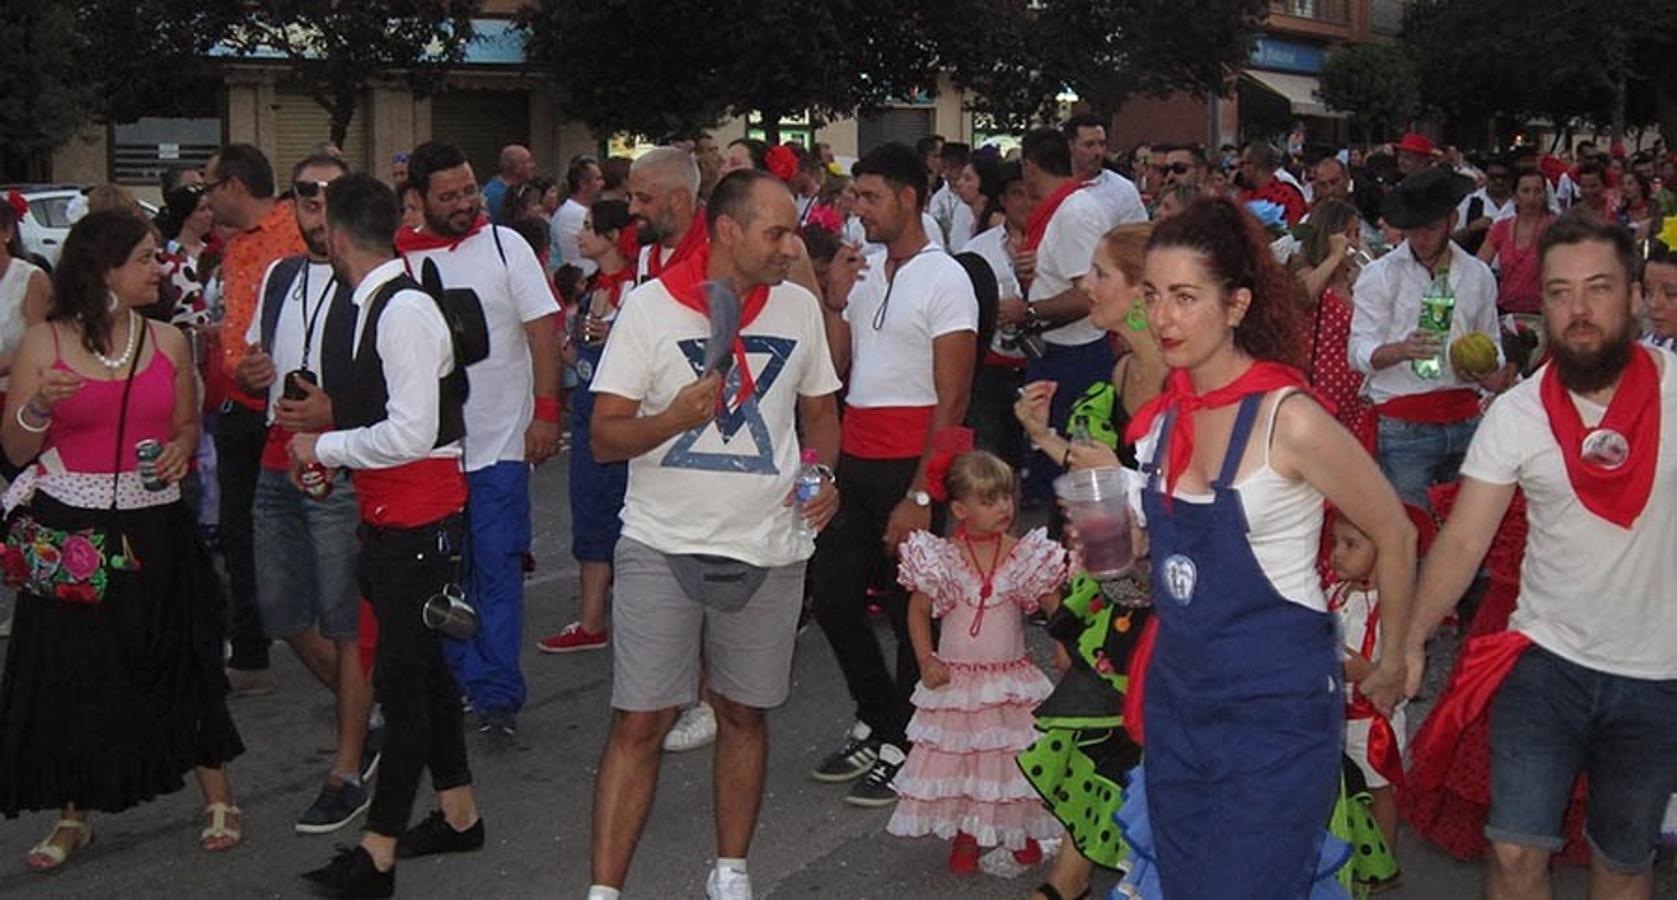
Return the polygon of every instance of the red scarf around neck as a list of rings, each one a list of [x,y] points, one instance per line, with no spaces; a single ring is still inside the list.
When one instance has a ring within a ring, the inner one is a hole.
[[[668,292],[682,305],[708,318],[709,309],[703,286],[707,279],[710,248],[706,242],[677,264],[666,270],[659,278]],[[750,370],[742,337],[736,334],[733,345],[734,363],[740,373],[740,388],[732,406],[736,409],[742,407],[755,393],[755,382]],[[761,314],[768,300],[770,287],[764,283],[752,288],[742,300],[740,334]]]
[[[1087,186],[1088,182],[1079,181],[1073,178],[1067,180],[1033,210],[1027,220],[1024,237],[1024,249],[1028,251],[1036,251],[1044,239],[1047,228],[1054,214],[1067,197],[1074,192]]]
[[[1640,345],[1634,347],[1631,359],[1597,428],[1611,430],[1624,437],[1629,445],[1629,458],[1617,469],[1608,469],[1582,458],[1582,443],[1594,429],[1585,426],[1571,395],[1560,382],[1553,361],[1548,365],[1542,377],[1541,397],[1551,430],[1560,448],[1570,482],[1581,503],[1594,514],[1628,530],[1646,506],[1656,474],[1660,440],[1660,373],[1651,353]]]
[[[398,252],[404,254],[411,252],[438,249],[456,250],[461,243],[477,234],[490,224],[487,216],[480,214],[469,230],[457,236],[442,236],[422,230],[399,229],[396,235],[395,244]]]
[[[1130,421],[1125,434],[1125,442],[1134,443],[1147,435],[1156,419],[1174,409],[1175,414],[1165,465],[1167,502],[1173,494],[1176,483],[1191,461],[1194,447],[1193,414],[1201,410],[1219,408],[1239,401],[1249,394],[1264,393],[1284,387],[1296,387],[1307,392],[1311,391],[1302,373],[1292,367],[1270,361],[1255,361],[1245,372],[1228,384],[1201,395],[1195,393],[1187,369],[1171,369],[1163,392],[1143,406]]]
[[[665,271],[673,268],[692,257],[701,250],[709,248],[708,231],[703,211],[695,214],[687,232],[666,260],[661,258],[663,248],[661,244],[654,244],[648,256],[648,278],[660,278]],[[702,280],[704,266],[700,266],[700,283]]]

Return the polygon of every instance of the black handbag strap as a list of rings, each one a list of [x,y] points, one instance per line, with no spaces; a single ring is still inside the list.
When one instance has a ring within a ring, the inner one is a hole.
[[[125,381],[120,407],[113,465],[113,493],[109,512],[114,514],[118,506],[118,492],[119,478],[124,455],[124,436],[130,396],[139,358],[143,355],[145,340],[150,330],[149,323],[142,317],[138,317],[140,323],[136,326],[142,329],[132,356]]]

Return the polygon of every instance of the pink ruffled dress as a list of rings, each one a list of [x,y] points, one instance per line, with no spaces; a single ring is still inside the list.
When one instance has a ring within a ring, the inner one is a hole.
[[[950,670],[950,682],[937,690],[918,684],[912,698],[916,711],[906,733],[913,746],[893,783],[900,797],[887,829],[890,834],[909,837],[931,835],[950,840],[960,831],[974,836],[979,845],[1024,849],[1028,840],[1060,837],[1062,829],[1015,763],[1015,755],[1037,738],[1032,712],[1054,686],[1026,655],[1023,616],[1037,608],[1039,597],[1056,589],[1066,576],[1066,551],[1037,527],[1020,540],[995,570],[990,598],[982,599],[982,581],[960,544],[918,531],[903,544],[898,577],[903,586],[932,598],[932,616],[943,619],[937,655]],[[976,545],[981,560],[988,561],[987,545]]]

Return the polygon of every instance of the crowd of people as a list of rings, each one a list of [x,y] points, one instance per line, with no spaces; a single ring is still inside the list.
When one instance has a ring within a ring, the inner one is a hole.
[[[93,821],[199,781],[207,853],[244,840],[228,764],[245,749],[228,703],[275,689],[270,649],[282,642],[335,699],[334,755],[294,829],[329,834],[366,815],[360,840],[301,877],[325,897],[391,897],[398,859],[484,847],[465,728],[508,739],[529,699],[522,667],[533,467],[565,455],[579,601],[574,622],[534,643],[550,654],[612,649],[611,724],[594,785],[589,900],[622,896],[665,754],[714,744],[716,852],[706,895],[744,899],[766,776],[767,711],[789,701],[795,637],[811,619],[824,634],[856,711],[808,773],[860,807],[893,807],[890,834],[948,840],[950,872],[1015,877],[1040,867],[1040,900],[1087,897],[1097,867],[1122,873],[1115,897],[1359,897],[1400,884],[1398,821],[1457,855],[1486,857],[1486,897],[1547,897],[1551,855],[1591,864],[1592,897],[1646,897],[1677,777],[1677,639],[1663,605],[1677,523],[1663,438],[1677,420],[1677,267],[1673,157],[1578,146],[1575,162],[1522,147],[1471,161],[1422,137],[1306,158],[1300,146],[1149,146],[1114,160],[1105,121],[1080,116],[1024,134],[1013,151],[930,138],[840,161],[828,146],[691,135],[631,158],[578,155],[548,179],[527,147],[508,145],[485,183],[458,147],[431,141],[397,156],[394,186],[352,169],[329,145],[282,170],[251,144],[222,146],[203,171],[170,171],[155,221],[115,185],[92,190],[51,275],[21,252],[17,203],[0,204],[0,321],[6,533],[0,568],[18,596],[0,689],[0,813],[55,809],[60,818],[26,860],[42,872],[65,865],[93,840]],[[1437,626],[1480,589],[1487,550],[1492,588],[1439,706],[1414,735],[1404,713]],[[1123,484],[1121,528],[1094,529],[1069,517],[1068,484]],[[1029,623],[1045,624],[1055,655],[1048,673],[1025,650]],[[426,770],[436,802],[416,824],[412,812]]]

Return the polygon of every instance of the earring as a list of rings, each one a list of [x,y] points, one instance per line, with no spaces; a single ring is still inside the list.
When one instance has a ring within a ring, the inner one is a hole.
[[[107,307],[109,311],[114,313],[120,308],[121,304],[119,299],[115,292],[108,290],[108,294]]]
[[[1140,332],[1148,328],[1142,301],[1139,297],[1133,301],[1132,305],[1125,318],[1125,323],[1130,330]]]

